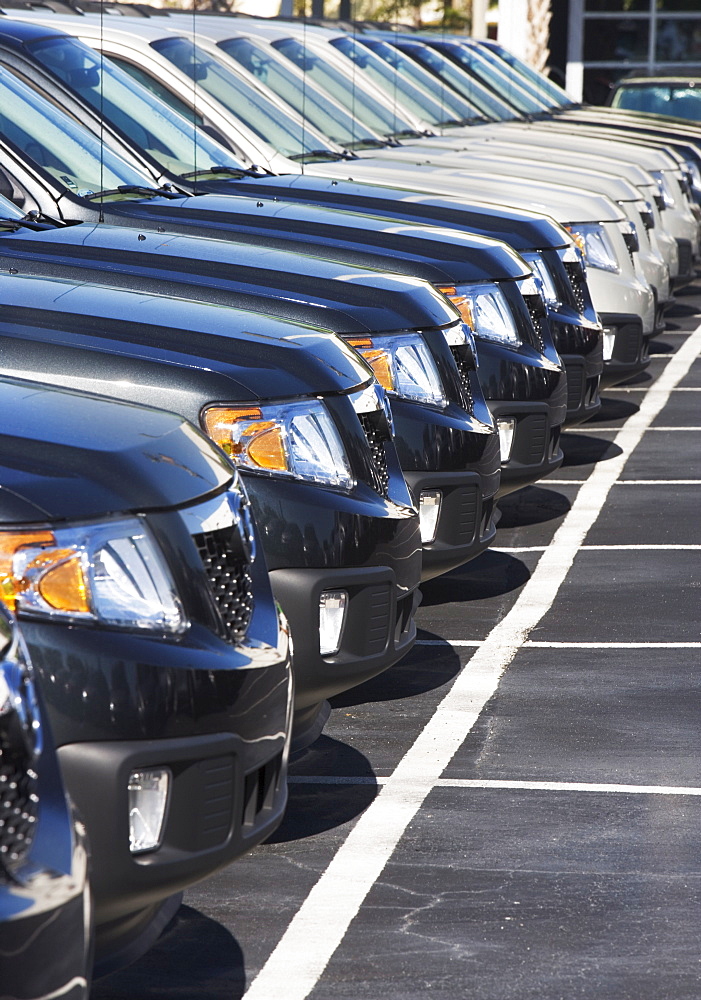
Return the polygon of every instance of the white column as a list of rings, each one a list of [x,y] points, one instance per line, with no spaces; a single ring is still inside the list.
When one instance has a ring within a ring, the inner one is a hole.
[[[568,42],[565,89],[574,101],[581,101],[583,94],[583,51],[584,29],[584,0],[570,0],[568,26]]]
[[[529,35],[528,24],[528,5],[527,0],[499,0],[499,13],[498,42],[522,59],[526,59],[526,46]]]
[[[487,37],[487,32],[486,17],[488,5],[488,0],[472,0],[472,28],[471,33],[474,38],[479,39],[483,39]]]

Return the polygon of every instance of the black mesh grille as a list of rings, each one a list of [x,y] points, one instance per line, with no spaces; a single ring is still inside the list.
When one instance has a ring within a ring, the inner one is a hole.
[[[0,872],[3,867],[11,868],[23,859],[31,844],[38,810],[37,781],[38,777],[32,766],[32,761],[29,752],[16,745],[19,741],[10,738],[10,733],[4,728],[0,719]],[[14,712],[8,718],[9,725],[20,725]]]
[[[565,262],[564,266],[568,276],[570,285],[577,308],[580,313],[584,311],[586,303],[583,288],[583,279],[579,265],[574,262]]]
[[[542,352],[545,346],[543,334],[543,309],[541,300],[538,296],[526,295],[524,296],[533,326],[536,340],[536,344]]]
[[[678,271],[680,276],[684,276],[690,274],[692,270],[692,247],[690,242],[685,240],[677,240],[679,257],[679,267]]]
[[[387,434],[380,426],[376,415],[371,413],[361,413],[359,418],[369,444],[374,468],[377,480],[376,486],[381,494],[386,497],[389,489],[389,473],[385,448],[385,442],[387,438]]]
[[[566,367],[567,389],[567,410],[577,410],[581,404],[584,385],[584,372],[582,367]]]
[[[240,641],[246,633],[253,611],[252,581],[247,564],[242,555],[235,529],[230,527],[193,536],[209,580],[215,603],[221,619],[221,636],[233,642]]]
[[[452,347],[451,351],[457,367],[463,394],[463,404],[470,413],[474,413],[474,402],[470,380],[470,373],[472,369],[466,359],[462,356],[460,347]]]

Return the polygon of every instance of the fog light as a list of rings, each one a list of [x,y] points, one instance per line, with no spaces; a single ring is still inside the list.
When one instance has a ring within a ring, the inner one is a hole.
[[[420,493],[419,503],[420,529],[422,545],[431,543],[435,540],[440,512],[442,499],[442,493],[438,490],[427,490]]]
[[[603,361],[612,360],[616,336],[616,328],[608,328],[604,327],[603,332]]]
[[[130,851],[134,854],[152,850],[160,846],[167,804],[170,781],[170,771],[164,767],[132,772],[129,777],[128,795]]]
[[[499,438],[501,461],[502,464],[508,462],[511,456],[514,438],[516,422],[516,418],[504,417],[497,418],[497,427]]]
[[[321,592],[319,606],[319,631],[320,655],[327,656],[336,653],[340,647],[348,597],[347,592],[342,591]]]

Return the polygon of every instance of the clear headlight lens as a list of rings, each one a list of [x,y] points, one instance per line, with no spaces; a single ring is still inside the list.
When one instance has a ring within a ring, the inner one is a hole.
[[[522,343],[508,302],[499,286],[495,283],[453,286],[439,286],[438,289],[450,299],[459,311],[465,323],[477,338],[508,345],[518,346]]]
[[[545,261],[539,253],[521,254],[532,268],[539,292],[547,304],[556,307],[560,304],[560,299],[553,278]]]
[[[422,403],[438,406],[446,406],[447,402],[440,376],[427,345],[419,334],[399,334],[375,335],[371,337],[349,336],[345,341],[358,352],[372,368],[379,383],[387,392]]]
[[[181,632],[187,625],[169,570],[160,551],[143,522],[135,517],[109,523],[78,525],[62,528],[34,528],[0,532],[0,597],[11,610],[49,618],[99,622],[116,626],[174,633]]]
[[[663,201],[665,208],[675,208],[675,203],[674,198],[665,174],[663,170],[654,170],[650,172],[657,182],[660,195]]]
[[[635,208],[639,214],[642,222],[646,230],[649,231],[653,229],[655,225],[653,207],[645,200],[640,200],[635,202]]]
[[[614,249],[604,228],[600,223],[574,223],[565,227],[568,231],[579,248],[588,266],[616,273],[620,273],[620,270]]]
[[[204,411],[201,418],[205,431],[230,457],[237,466],[254,471],[350,489],[355,483],[341,438],[329,413],[320,400],[299,400],[286,403],[257,406],[213,406]]]

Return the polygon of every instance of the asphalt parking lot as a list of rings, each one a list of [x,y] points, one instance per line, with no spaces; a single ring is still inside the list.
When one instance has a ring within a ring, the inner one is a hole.
[[[607,392],[600,417],[564,437],[565,463],[556,475],[503,501],[496,547],[471,564],[425,586],[418,644],[409,659],[373,681],[337,699],[323,737],[292,766],[287,819],[273,841],[187,894],[178,916],[157,947],[133,967],[95,984],[94,1000],[181,998],[246,1000],[419,1000],[513,1000],[701,998],[701,733],[698,689],[701,682],[701,414],[701,281],[681,293],[645,375]]]

